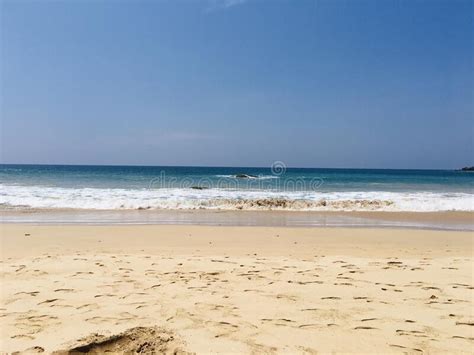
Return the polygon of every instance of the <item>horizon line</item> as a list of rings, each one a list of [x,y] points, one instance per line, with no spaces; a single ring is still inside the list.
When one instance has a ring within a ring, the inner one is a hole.
[[[154,168],[158,167],[169,168],[174,168],[178,167],[185,168],[224,168],[255,169],[271,169],[272,165],[266,166],[246,166],[210,165],[151,165],[129,164],[79,164],[45,163],[0,163],[0,165],[44,166],[72,166],[95,167],[150,167]],[[346,170],[409,170],[432,171],[461,171],[462,168],[473,166],[471,165],[466,165],[462,167],[456,168],[391,168],[365,168],[343,167],[305,167],[289,166],[285,165],[285,169],[323,169]]]

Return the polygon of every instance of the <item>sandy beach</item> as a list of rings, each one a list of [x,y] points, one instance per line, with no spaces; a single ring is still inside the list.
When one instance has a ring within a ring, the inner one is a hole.
[[[474,75],[474,0],[402,1],[398,0],[320,1],[189,0],[103,1],[0,0],[0,354],[253,354],[474,354]]]
[[[331,352],[382,353],[471,353],[474,344],[473,285],[473,232],[391,229],[169,226],[49,226],[2,224],[1,229],[2,283],[1,315],[2,319],[1,351],[137,351],[208,353],[327,353]]]

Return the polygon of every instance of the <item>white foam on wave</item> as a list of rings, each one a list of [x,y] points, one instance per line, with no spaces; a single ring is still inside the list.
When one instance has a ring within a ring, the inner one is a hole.
[[[221,178],[237,180],[241,180],[245,181],[246,179],[253,180],[265,180],[274,179],[278,179],[281,177],[274,175],[260,175],[256,176],[248,175],[249,176],[245,178],[241,178],[237,177],[234,173],[234,175],[215,175],[216,177]]]
[[[171,188],[167,189],[113,189],[91,188],[59,188],[55,187],[0,185],[0,204],[6,208],[89,209],[109,210],[118,209],[194,209],[198,208],[211,209],[244,209],[248,210],[259,209],[305,210],[326,211],[364,211],[369,210],[392,211],[415,211],[419,212],[438,211],[474,211],[474,194],[470,193],[401,192],[368,191],[360,192],[284,191],[241,190],[211,189],[202,190]]]

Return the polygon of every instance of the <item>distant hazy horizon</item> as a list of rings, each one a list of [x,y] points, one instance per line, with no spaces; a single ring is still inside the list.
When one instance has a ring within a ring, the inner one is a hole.
[[[0,162],[0,165],[5,166],[52,166],[79,167],[83,166],[98,167],[140,167],[161,168],[159,167],[168,168],[226,168],[239,169],[271,169],[271,164],[267,166],[253,166],[249,165],[245,166],[215,165],[149,165],[127,164],[63,164],[33,163],[6,163]],[[319,169],[324,170],[377,170],[385,171],[394,170],[403,170],[412,171],[417,170],[424,171],[422,170],[431,171],[455,171],[462,170],[462,168],[474,166],[472,165],[467,165],[457,168],[418,168],[420,169],[412,168],[367,168],[345,167],[331,167],[315,166],[311,167],[295,166],[285,166],[286,169],[296,169],[294,170],[302,169],[315,170]]]
[[[84,165],[269,167],[275,160],[282,161],[289,167],[314,168],[422,169],[457,169],[474,164],[474,131],[473,2],[468,0],[398,1],[311,1],[206,0],[200,1],[81,2],[19,1],[3,0],[1,5],[1,77],[1,133],[0,162],[6,164],[51,164]]]

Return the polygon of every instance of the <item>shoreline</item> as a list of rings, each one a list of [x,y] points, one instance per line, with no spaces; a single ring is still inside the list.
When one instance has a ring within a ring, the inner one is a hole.
[[[473,232],[374,228],[306,228],[206,226],[126,225],[60,225],[0,224],[3,292],[1,296],[2,330],[0,350],[7,352],[42,349],[46,352],[90,347],[99,351],[136,351],[133,344],[154,344],[160,352],[173,353],[178,350],[199,353],[314,353],[351,352],[416,353],[467,353],[474,344],[472,305],[474,287],[472,283],[474,236]]]
[[[201,210],[91,210],[69,209],[59,210],[53,209],[45,210],[35,209],[33,210],[0,210],[0,222],[6,224],[73,225],[77,224],[92,225],[199,225],[252,226],[283,227],[342,227],[423,229],[444,230],[459,230],[474,231],[474,211],[418,212],[366,211],[255,211]]]

